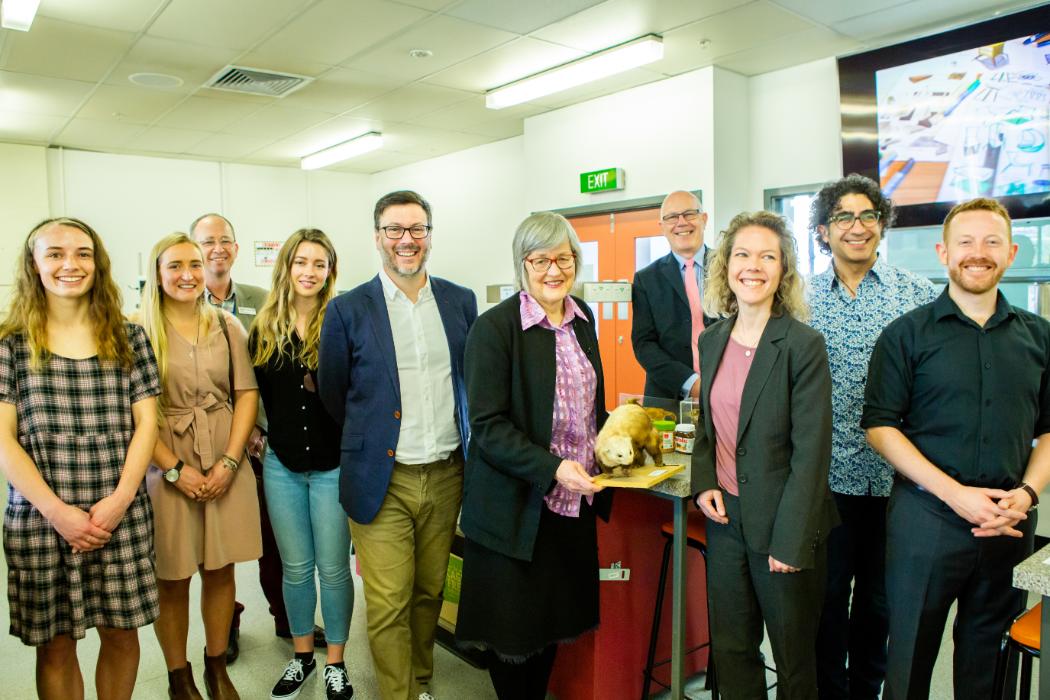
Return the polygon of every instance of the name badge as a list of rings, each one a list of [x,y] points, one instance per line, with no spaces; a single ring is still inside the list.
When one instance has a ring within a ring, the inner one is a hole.
[[[238,313],[248,315],[254,315],[253,316],[257,314],[257,309],[250,307],[238,307]]]

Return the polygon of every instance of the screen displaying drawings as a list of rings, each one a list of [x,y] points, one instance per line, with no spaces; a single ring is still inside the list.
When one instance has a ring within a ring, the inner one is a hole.
[[[898,205],[959,201],[979,196],[999,197],[1050,192],[1050,147],[1046,144],[1050,133],[1050,31],[876,71],[876,83],[880,181],[884,189]]]

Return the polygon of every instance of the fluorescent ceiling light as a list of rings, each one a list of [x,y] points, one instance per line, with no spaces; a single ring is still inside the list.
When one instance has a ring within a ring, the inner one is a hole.
[[[656,35],[648,35],[590,55],[489,91],[486,96],[486,106],[491,109],[500,109],[532,100],[619,73],[659,60],[664,56],[662,38]]]
[[[383,144],[382,134],[378,132],[369,132],[355,138],[304,157],[301,160],[301,169],[306,170],[317,169],[379,149]]]
[[[2,0],[0,7],[0,26],[9,29],[24,31],[29,31],[41,0]]]

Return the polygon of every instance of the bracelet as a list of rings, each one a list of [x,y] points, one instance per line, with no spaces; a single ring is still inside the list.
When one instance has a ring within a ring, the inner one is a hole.
[[[1030,496],[1031,500],[1031,507],[1034,508],[1038,505],[1039,501],[1038,495],[1032,487],[1025,482],[1021,482],[1018,487],[1018,488],[1022,489]]]
[[[236,472],[240,465],[239,461],[232,457],[226,454],[221,455],[221,459],[225,467],[231,471]]]

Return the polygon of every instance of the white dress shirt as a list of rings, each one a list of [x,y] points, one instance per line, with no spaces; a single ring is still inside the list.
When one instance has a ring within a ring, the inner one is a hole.
[[[401,393],[401,421],[395,460],[404,464],[425,464],[445,459],[461,444],[455,417],[455,406],[450,353],[446,336],[429,276],[414,304],[394,283],[384,269],[379,275],[389,316]]]

